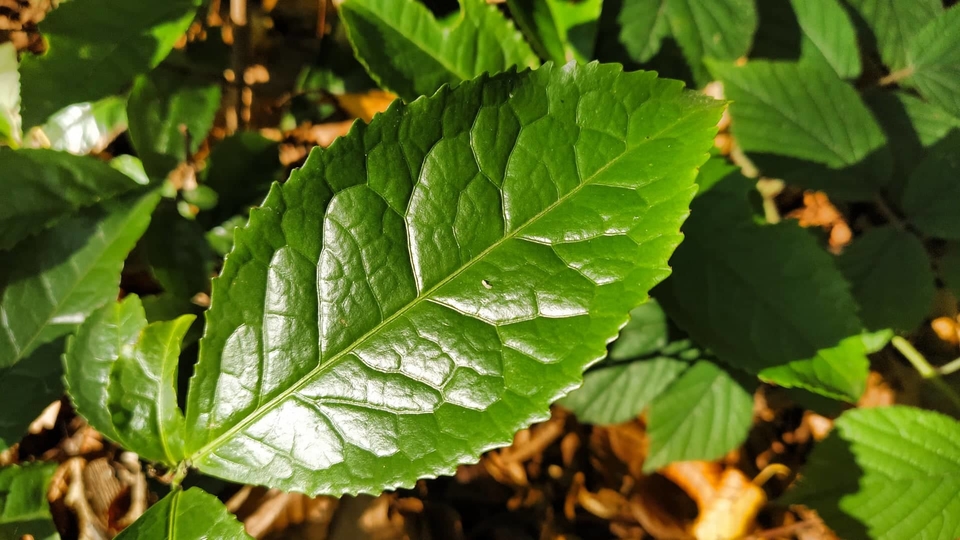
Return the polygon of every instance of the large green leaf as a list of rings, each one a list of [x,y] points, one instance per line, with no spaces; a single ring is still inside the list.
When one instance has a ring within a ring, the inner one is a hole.
[[[120,273],[125,258],[149,223],[150,214],[160,198],[155,192],[144,195],[127,196],[85,209],[3,255],[4,263],[0,269],[0,329],[0,368],[5,368],[29,358],[39,346],[73,331],[89,313],[117,295]]]
[[[941,0],[846,0],[870,30],[874,37],[882,59],[892,69],[901,69],[907,65],[907,48],[912,38],[928,23],[943,11],[943,4]]]
[[[648,413],[647,428],[649,443],[648,453],[643,465],[644,471],[654,471],[674,461],[705,460],[717,459],[738,446],[745,440],[752,422],[753,401],[752,390],[746,388],[726,371],[712,362],[700,360],[653,400]]]
[[[891,540],[919,538],[949,540],[960,537],[960,484],[960,424],[947,416],[910,407],[893,407],[849,410],[839,417],[830,436],[815,447],[808,460],[801,483],[794,492],[788,493],[786,502],[798,502],[814,508],[829,526],[843,538],[854,540],[864,539]]]
[[[48,51],[42,56],[24,56],[21,66],[22,104],[24,126],[40,125],[53,113],[72,103],[94,101],[118,92],[137,75],[148,71],[160,63],[191,23],[202,0],[167,0],[160,2],[133,2],[126,0],[74,0],[64,2],[41,22],[39,27],[48,44]]]
[[[569,65],[475,79],[406,106],[396,103],[367,126],[360,124],[328,149],[314,150],[303,169],[272,189],[262,207],[253,211],[213,287],[212,302],[187,405],[188,449],[192,463],[208,474],[308,493],[375,492],[412,483],[419,477],[452,472],[456,464],[510,441],[518,428],[547,417],[548,404],[578,385],[583,369],[605,355],[605,347],[652,286],[670,273],[665,262],[680,240],[678,232],[692,194],[696,166],[704,161],[723,105],[649,73],[622,73],[619,65]]]
[[[733,132],[740,146],[758,160],[758,164],[767,174],[784,178],[809,188],[824,190],[841,198],[869,200],[890,179],[891,159],[885,147],[886,139],[878,124],[853,88],[841,80],[833,70],[824,64],[811,62],[795,63],[756,60],[741,68],[729,63],[712,61],[708,63],[712,73],[724,83],[726,96],[732,100]],[[763,154],[782,156],[787,159],[762,161]]]
[[[602,5],[602,0],[507,0],[508,6],[518,24],[529,38],[535,50],[544,58],[562,64],[573,59],[583,63],[592,59],[597,33],[597,25]]]
[[[198,539],[217,540],[234,540],[249,539],[242,525],[217,498],[198,488],[192,488],[185,491],[177,490],[162,499],[152,506],[136,521],[118,535],[115,540],[194,540]]]
[[[780,385],[801,387],[830,397],[855,401],[863,390],[869,364],[859,335],[861,330],[856,304],[843,277],[834,265],[833,258],[818,246],[815,237],[792,222],[769,225],[758,225],[747,199],[752,183],[732,171],[693,202],[692,215],[684,227],[685,240],[671,260],[674,275],[655,291],[656,297],[673,320],[697,342],[713,351],[721,361],[751,372]],[[848,338],[859,344],[859,348],[842,342]]]
[[[802,47],[804,56],[810,57],[815,50],[841,78],[856,78],[861,72],[860,54],[854,25],[839,0],[790,0],[804,37]]]
[[[17,51],[13,43],[2,43],[0,47],[0,144],[16,147],[21,143],[20,112],[20,81],[18,69]]]
[[[221,89],[219,84],[199,76],[191,77],[163,65],[148,74],[139,76],[135,82],[128,101],[127,110],[130,138],[149,176],[162,179],[181,162],[197,151],[212,127],[221,102]]]
[[[115,138],[127,128],[126,97],[110,96],[97,101],[73,104],[53,114],[41,128],[42,132],[49,142],[51,149],[82,155],[103,150]]]
[[[187,314],[173,321],[148,324],[140,299],[132,294],[122,302],[109,304],[91,314],[69,341],[64,356],[64,380],[78,412],[95,428],[109,438],[149,460],[175,465],[184,458],[184,418],[177,404],[176,381],[181,340],[195,317]]]
[[[0,205],[0,250],[12,248],[19,241],[46,228],[83,207],[92,205],[138,187],[138,183],[99,160],[47,150],[20,150],[0,149],[0,189],[8,200],[17,203]]]
[[[749,50],[758,22],[758,15],[754,0],[666,0],[666,8],[672,34],[681,48],[693,72],[695,80],[702,85],[709,81],[709,75],[703,63],[704,58],[708,57],[722,60],[733,61],[746,54]]]
[[[953,7],[923,27],[910,42],[907,51],[907,60],[912,73],[907,82],[918,90],[928,100],[954,115],[960,116],[960,7]]]
[[[29,425],[42,413],[44,409],[63,395],[62,370],[61,358],[64,348],[64,337],[40,346],[31,356],[29,360],[0,370],[0,410],[6,411],[0,417],[0,451],[4,450],[22,439],[27,433]]]
[[[603,425],[621,423],[635,418],[671,383],[686,370],[689,364],[682,360],[662,356],[641,360],[612,363],[587,372],[582,386],[557,403],[574,412],[580,421]]]
[[[493,5],[488,5],[485,0],[461,0],[460,14],[438,21],[425,5],[416,0],[345,0],[340,8],[340,14],[347,27],[347,33],[359,59],[378,83],[409,102],[422,95],[431,95],[442,85],[471,79],[485,73],[499,73],[513,66],[537,67],[538,59],[518,31]]]
[[[892,226],[886,226],[868,231],[845,250],[838,260],[840,270],[851,284],[854,297],[860,306],[861,319],[868,329],[875,330],[890,328],[908,332],[914,330],[924,319],[932,307],[935,291],[935,280],[926,251],[923,245],[916,236]]]
[[[60,538],[51,516],[47,496],[48,485],[57,465],[53,463],[41,463],[22,466],[11,466],[0,468],[0,538],[12,540],[31,537],[37,540],[54,540]]]
[[[960,204],[960,138],[960,130],[955,130],[933,146],[926,157],[916,168],[905,186],[902,202],[903,209],[909,221],[926,234],[949,239],[960,239],[960,222],[957,218],[957,209]]]

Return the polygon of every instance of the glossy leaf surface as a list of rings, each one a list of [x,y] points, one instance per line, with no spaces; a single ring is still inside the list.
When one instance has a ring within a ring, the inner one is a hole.
[[[148,324],[140,299],[132,294],[119,303],[110,303],[91,314],[68,342],[64,358],[64,380],[77,411],[96,429],[109,438],[147,459],[173,466],[183,459],[184,418],[178,406],[176,385],[180,343],[195,317],[186,315],[172,321]]]
[[[645,471],[654,471],[672,462],[681,461],[717,459],[738,446],[745,440],[752,421],[753,401],[752,390],[746,388],[722,368],[706,360],[700,360],[654,399],[647,414],[647,431],[649,439],[649,448],[643,467]]]
[[[483,0],[462,0],[460,13],[438,21],[425,5],[416,0],[345,0],[340,8],[340,14],[347,27],[348,35],[359,59],[378,83],[409,102],[422,95],[431,95],[442,85],[468,80],[485,73],[499,73],[513,66],[535,67],[540,63],[517,29],[492,5]]]
[[[121,133],[127,128],[126,97],[110,96],[97,101],[72,104],[55,113],[40,128],[50,144],[51,149],[79,155],[85,155],[92,152],[100,152]]]
[[[13,465],[0,468],[0,538],[11,539],[32,538],[36,540],[54,540],[60,538],[51,516],[47,498],[47,490],[51,477],[56,469],[56,463],[43,463],[21,466]]]
[[[159,200],[159,194],[150,193],[143,195],[130,195],[86,209],[3,255],[5,263],[0,270],[0,329],[0,367],[5,368],[26,360],[41,346],[71,332],[93,311],[117,295],[121,268],[124,260],[149,223],[150,214]]]
[[[176,491],[168,495],[149,508],[139,519],[125,529],[117,536],[115,540],[194,540],[198,539],[213,540],[239,540],[252,538],[245,533],[243,524],[238,521],[217,498],[198,488],[193,488],[183,491]]]
[[[0,205],[0,250],[9,249],[22,239],[36,233],[84,207],[92,205],[138,187],[138,183],[127,176],[96,159],[47,150],[20,150],[0,149],[0,190],[17,204]]]
[[[97,100],[120,91],[138,74],[147,72],[164,59],[192,21],[201,0],[168,0],[160,2],[132,2],[125,0],[75,0],[63,3],[44,18],[39,27],[48,45],[48,51],[42,56],[24,56],[21,65],[22,102],[23,123],[26,127],[40,125],[52,114],[69,104]],[[82,74],[82,84],[78,84],[78,74]]]
[[[960,536],[960,499],[956,495],[960,488],[960,423],[942,414],[903,406],[890,407],[849,410],[838,418],[829,437],[815,447],[808,460],[804,477],[795,491],[787,494],[788,501],[804,504],[816,510],[826,523],[843,538],[892,540],[904,538],[952,539]]]
[[[907,83],[914,87],[932,103],[956,116],[960,116],[960,30],[960,8],[953,7],[923,27],[910,42],[907,52],[909,68],[913,71]]]
[[[529,39],[534,49],[544,58],[560,65],[572,60],[584,62],[592,60],[597,33],[597,24],[601,10],[603,0],[508,0],[507,3],[514,18]]]
[[[866,25],[875,40],[882,60],[893,70],[904,68],[907,64],[907,48],[912,38],[927,24],[943,12],[943,3],[939,0],[846,0]]]
[[[721,361],[786,387],[796,386],[831,397],[855,402],[863,390],[869,363],[859,336],[861,328],[856,305],[847,284],[828,253],[821,249],[812,235],[789,221],[774,225],[757,225],[747,198],[752,184],[729,167],[727,175],[694,201],[691,217],[684,226],[685,239],[671,260],[674,275],[654,292],[670,317],[698,343],[712,350]],[[849,338],[854,344],[840,343]]]
[[[652,73],[622,73],[618,65],[569,65],[476,79],[405,106],[397,103],[367,126],[360,124],[327,150],[316,150],[282,187],[275,184],[262,207],[254,210],[214,285],[205,335],[186,407],[190,461],[207,474],[309,493],[377,492],[427,476],[452,472],[457,463],[476,459],[482,451],[510,442],[516,429],[547,416],[547,405],[577,385],[584,368],[605,355],[605,348],[649,289],[669,273],[665,262],[680,240],[678,232],[692,194],[695,169],[706,157],[723,104],[682,90],[679,82],[656,79]]]
[[[870,330],[892,328],[907,332],[914,330],[924,319],[932,307],[935,291],[935,280],[925,248],[915,235],[891,226],[886,226],[868,231],[846,248],[838,261],[840,270],[851,284],[851,291],[860,306],[861,319]]]

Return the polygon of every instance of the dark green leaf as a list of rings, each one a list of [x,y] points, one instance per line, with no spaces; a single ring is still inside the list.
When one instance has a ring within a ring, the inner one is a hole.
[[[50,144],[51,149],[82,155],[101,151],[121,133],[127,128],[126,97],[110,96],[98,101],[74,104],[66,107],[51,116],[41,129]]]
[[[8,200],[17,203],[0,205],[0,250],[9,249],[21,240],[40,231],[82,208],[92,205],[138,187],[138,183],[99,160],[47,150],[14,150],[0,148],[0,190]]]
[[[282,168],[279,156],[279,145],[255,132],[241,132],[227,138],[214,145],[202,177],[203,184],[217,192],[217,206],[211,212],[202,212],[198,218],[209,227],[221,223],[237,214],[245,213],[249,207],[260,203]]]
[[[602,425],[621,423],[635,418],[656,397],[690,365],[685,361],[667,357],[654,358],[609,364],[587,372],[582,386],[558,402],[558,404],[574,412],[579,421]]]
[[[866,539],[887,540],[926,538],[947,540],[960,537],[960,499],[956,495],[960,490],[960,424],[947,416],[910,407],[891,407],[848,410],[838,419],[830,436],[815,447],[809,458],[800,484],[795,491],[787,495],[787,502],[804,504],[814,509],[840,537],[852,540]]]
[[[4,264],[0,269],[0,329],[0,368],[7,368],[21,361],[31,361],[30,357],[40,345],[50,342],[73,331],[87,315],[117,295],[120,273],[125,258],[148,225],[151,213],[160,196],[152,193],[131,195],[85,209],[4,255]]]
[[[206,233],[206,238],[211,248],[220,256],[224,256],[232,250],[234,239],[234,233],[237,228],[241,227],[247,223],[247,217],[244,215],[239,215],[231,218],[221,224],[214,227]]]
[[[853,8],[872,33],[884,63],[894,70],[904,68],[907,64],[907,48],[912,38],[927,24],[943,12],[942,0],[846,0]]]
[[[667,14],[672,34],[681,48],[693,72],[695,80],[702,85],[709,81],[709,74],[703,63],[704,58],[732,61],[748,53],[758,22],[757,10],[753,0],[666,0]]]
[[[926,234],[948,239],[960,239],[960,219],[957,219],[957,210],[960,206],[960,130],[955,130],[933,146],[926,157],[915,169],[904,190],[902,206],[909,221]]]
[[[231,540],[250,539],[243,526],[217,498],[196,487],[183,491],[177,490],[162,499],[152,506],[136,521],[118,535],[115,540]]]
[[[802,47],[804,56],[820,55],[840,77],[850,79],[860,75],[861,66],[858,43],[854,26],[848,15],[838,0],[790,0],[804,37]]]
[[[946,247],[944,253],[941,257],[938,264],[938,274],[956,298],[960,298],[960,243],[954,242],[949,242]]]
[[[18,363],[10,367],[0,369],[0,410],[5,411],[0,417],[0,452],[22,439],[27,433],[29,425],[42,413],[44,409],[63,395],[62,370],[61,358],[64,348],[64,338],[60,338],[37,348],[28,361]]]
[[[682,89],[681,83],[656,79],[653,73],[623,73],[618,65],[570,64],[476,79],[405,106],[397,102],[367,125],[359,124],[327,150],[314,150],[306,164],[281,186],[275,185],[261,208],[253,210],[213,287],[211,307],[187,406],[189,459],[204,473],[308,493],[379,492],[425,476],[453,472],[455,465],[512,440],[515,430],[547,415],[548,405],[578,384],[584,368],[605,355],[606,345],[626,321],[629,310],[645,300],[649,288],[670,273],[665,263],[680,239],[678,231],[694,189],[695,167],[705,160],[723,104]]]
[[[891,225],[871,230],[854,241],[839,258],[838,263],[840,270],[851,284],[853,296],[860,306],[860,318],[868,329],[875,330],[890,328],[908,332],[914,330],[924,319],[932,306],[935,292],[934,277],[926,251],[916,236]]]
[[[857,306],[831,256],[819,247],[814,237],[791,221],[773,225],[757,225],[748,198],[752,183],[735,172],[730,174],[693,202],[692,215],[684,227],[685,240],[671,260],[674,275],[654,292],[669,316],[697,342],[711,350],[724,362],[784,386],[800,386],[827,396],[855,401],[863,390],[869,365],[861,341],[859,350],[847,343],[834,350],[847,337],[858,343],[861,325],[857,315]]]
[[[13,43],[2,43],[0,47],[0,144],[14,147],[18,147],[22,139],[20,121],[20,81],[18,69],[17,51]]]
[[[722,368],[706,360],[700,360],[653,400],[648,413],[647,428],[649,447],[643,466],[644,471],[654,471],[674,461],[711,460],[719,458],[740,445],[745,440],[752,422],[753,412],[753,390],[745,387]]]
[[[536,56],[513,25],[492,5],[488,5],[485,0],[461,0],[461,14],[437,21],[427,7],[416,0],[345,0],[340,7],[340,13],[358,58],[381,86],[394,92],[408,102],[422,95],[431,95],[442,85],[468,80],[485,73],[499,73],[513,66],[535,67],[539,64]]]
[[[54,540],[60,538],[51,516],[47,498],[48,485],[56,468],[56,463],[40,463],[22,466],[13,465],[0,468],[0,538],[14,540],[29,536],[37,540]]]
[[[119,303],[110,303],[91,314],[68,342],[64,357],[64,380],[77,411],[95,428],[107,437],[147,459],[174,466],[184,458],[184,418],[177,404],[176,381],[181,340],[193,321],[194,315],[185,315],[173,321],[148,324],[140,299],[133,294]]]
[[[891,158],[885,147],[886,139],[879,126],[854,89],[843,81],[827,66],[815,63],[770,62],[757,60],[739,68],[732,64],[712,61],[708,63],[713,74],[723,81],[726,97],[732,100],[733,131],[740,146],[750,154],[771,154],[789,159],[771,162],[766,173],[778,177],[787,177],[793,170],[793,175],[787,178],[809,188],[823,190],[840,198],[870,200],[890,179]],[[829,171],[811,172],[818,164]],[[758,159],[758,164],[763,170],[765,163]],[[807,174],[797,174],[798,170],[806,170]]]
[[[619,25],[618,39],[626,49],[632,59],[637,62],[646,62],[659,52],[662,39],[668,35],[670,30],[666,7],[668,0],[623,0],[621,9],[616,18]]]
[[[907,83],[916,87],[920,94],[934,104],[956,116],[960,116],[960,8],[953,7],[923,27],[909,43],[907,54],[907,60],[912,73]]]
[[[166,292],[184,300],[188,301],[200,292],[209,292],[209,285],[214,263],[214,255],[206,239],[204,230],[196,221],[183,218],[173,204],[161,204],[155,213],[140,245],[140,251],[145,257],[154,276]]]
[[[181,162],[197,151],[212,127],[221,99],[220,85],[199,76],[194,77],[186,76],[177,70],[161,66],[148,74],[139,76],[135,82],[128,101],[127,112],[130,122],[130,138],[146,170],[151,177],[163,179]]]
[[[161,62],[192,21],[202,0],[167,0],[159,2],[132,2],[125,0],[74,0],[62,3],[38,25],[48,45],[48,51],[42,56],[25,56],[21,62],[22,108],[24,126],[40,125],[53,113],[70,104],[97,100],[118,92],[137,75],[148,71]]]
[[[629,359],[652,353],[664,347],[668,340],[668,325],[666,315],[655,300],[651,299],[631,311],[630,320],[625,327],[621,330],[617,340],[611,345],[609,356],[614,361]]]
[[[529,38],[534,49],[544,58],[561,65],[572,60],[586,62],[592,59],[597,35],[597,25],[602,5],[602,0],[507,0],[511,13],[524,33]]]

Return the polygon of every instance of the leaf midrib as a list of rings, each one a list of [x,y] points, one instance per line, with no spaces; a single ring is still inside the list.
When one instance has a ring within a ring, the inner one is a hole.
[[[221,444],[252,424],[336,364],[344,356],[351,353],[359,346],[372,336],[378,333],[395,320],[413,309],[441,288],[482,260],[494,250],[517,237],[528,226],[552,211],[558,206],[580,192],[583,187],[591,184],[593,180],[629,153],[634,152],[660,137],[664,133],[700,110],[696,108],[692,108],[663,129],[618,156],[606,164],[568,193],[478,254],[476,256],[426,291],[416,297],[338,352],[329,359],[310,371],[285,390],[261,406],[259,406],[234,425],[190,455],[187,459],[192,462],[197,462],[218,448]]]

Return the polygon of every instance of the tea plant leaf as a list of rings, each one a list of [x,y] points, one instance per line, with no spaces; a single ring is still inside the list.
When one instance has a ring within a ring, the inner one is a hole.
[[[62,370],[61,358],[64,348],[64,337],[42,345],[30,356],[29,361],[21,362],[7,368],[0,369],[0,410],[6,411],[0,418],[0,451],[5,450],[22,439],[26,434],[31,423],[42,413],[44,409],[63,395]]]
[[[120,273],[125,258],[147,226],[152,211],[160,197],[156,193],[127,196],[85,209],[3,255],[5,263],[0,269],[0,368],[7,368],[21,361],[31,361],[30,357],[39,346],[71,332],[93,311],[117,295]]]
[[[874,330],[892,328],[903,331],[912,331],[922,322],[932,306],[935,292],[935,280],[925,248],[916,236],[892,226],[886,226],[868,231],[848,246],[838,260],[838,266],[852,287],[851,291],[860,306],[861,319],[867,328]]]
[[[948,239],[960,239],[960,222],[956,218],[956,211],[960,198],[960,184],[956,181],[960,173],[960,130],[955,130],[931,148],[927,156],[916,168],[905,187],[902,202],[903,209],[909,221],[926,234]]]
[[[705,160],[723,104],[646,73],[623,73],[618,65],[569,65],[475,79],[405,106],[397,103],[326,150],[317,150],[284,185],[274,185],[262,207],[252,211],[214,285],[201,352],[187,400],[189,461],[207,474],[309,493],[379,492],[426,476],[453,472],[455,465],[512,440],[515,430],[547,415],[548,404],[578,385],[583,369],[606,354],[604,349],[651,287],[669,273],[665,262],[681,238],[677,234],[692,194],[695,168]]]
[[[748,52],[758,24],[758,17],[755,3],[751,0],[666,0],[667,14],[672,34],[683,52],[693,72],[695,80],[702,85],[709,81],[709,74],[703,62],[705,58],[734,61]]]
[[[828,525],[841,537],[853,540],[864,539],[892,540],[903,538],[931,538],[950,539],[960,537],[960,498],[955,496],[960,489],[960,423],[944,415],[911,407],[895,406],[881,408],[853,409],[845,412],[835,422],[834,430],[827,439],[815,446],[808,460],[803,478],[795,491],[788,493],[784,502],[804,504],[815,509]]]
[[[792,6],[804,36],[805,47],[812,46],[840,77],[848,79],[857,77],[861,71],[860,55],[855,28],[849,16],[838,0],[789,0]],[[807,49],[805,56],[811,54]]]
[[[20,81],[16,48],[13,43],[0,43],[0,143],[17,148],[21,141],[20,110]]]
[[[176,378],[181,340],[195,318],[188,314],[171,321],[148,324],[140,298],[131,294],[121,302],[108,304],[91,314],[68,342],[64,358],[64,380],[77,411],[95,428],[109,438],[149,460],[175,465],[184,458],[184,418],[177,404]]]
[[[691,217],[683,228],[685,239],[672,258],[673,275],[653,292],[672,320],[689,333],[696,342],[713,351],[721,361],[784,386],[797,386],[833,398],[855,401],[863,391],[869,365],[861,341],[859,350],[843,341],[849,337],[858,342],[861,329],[856,304],[843,277],[812,235],[789,221],[774,225],[757,225],[747,199],[752,183],[733,171],[693,201]]]
[[[162,179],[180,163],[197,151],[211,129],[221,101],[221,90],[219,84],[209,82],[204,78],[184,76],[181,72],[161,66],[148,74],[137,77],[128,101],[127,114],[130,119],[129,135],[146,170],[151,177]]]
[[[17,203],[0,205],[0,250],[9,249],[21,240],[44,229],[78,210],[136,188],[139,184],[127,176],[98,160],[54,151],[25,149],[21,150],[0,149],[0,191]]]
[[[597,26],[603,0],[508,0],[507,4],[517,23],[529,39],[534,49],[544,58],[562,64],[572,60],[587,62],[592,58],[597,34]]]
[[[57,467],[55,463],[39,463],[22,466],[12,465],[0,469],[0,538],[8,539],[32,538],[36,540],[54,540],[60,538],[51,516],[47,496],[48,485]]]
[[[903,69],[907,64],[907,48],[912,38],[927,24],[943,12],[943,3],[939,0],[845,0],[861,18],[875,38],[880,55],[884,63],[894,70]]]
[[[85,155],[92,152],[101,151],[121,133],[127,129],[126,98],[118,96],[110,96],[97,101],[72,104],[52,115],[40,129],[49,142],[51,149],[79,155]]]
[[[141,517],[116,536],[116,540],[193,540],[201,538],[215,540],[235,540],[252,538],[245,532],[243,524],[238,521],[217,498],[198,488],[191,488],[185,491],[178,490],[168,495],[149,508]]]
[[[647,414],[647,431],[649,439],[649,449],[643,465],[644,471],[652,472],[674,461],[705,460],[717,459],[738,446],[745,440],[752,422],[753,412],[752,390],[748,390],[722,368],[706,360],[700,360],[654,399]]]
[[[908,61],[912,74],[906,82],[916,87],[920,94],[936,105],[956,116],[960,116],[960,30],[960,8],[953,7],[923,27],[911,41],[907,50]]]
[[[539,65],[538,59],[518,31],[495,7],[482,0],[460,0],[460,14],[438,21],[425,6],[416,0],[345,0],[340,7],[340,15],[346,26],[348,36],[358,58],[381,86],[392,91],[408,102],[422,95],[431,95],[444,84],[451,84],[471,79],[485,73],[503,72],[512,66],[533,67]]]
[[[620,332],[616,341],[611,345],[609,355],[611,360],[617,361],[629,359],[653,353],[664,347],[668,340],[668,325],[666,315],[655,300],[651,299],[631,311],[629,321]]]
[[[662,39],[670,34],[670,26],[667,16],[667,0],[622,0],[622,7],[617,15],[616,20],[619,24],[619,33],[618,38],[634,61],[642,63],[648,61],[660,51]]]
[[[756,60],[740,68],[728,63],[708,61],[711,72],[723,82],[726,96],[732,100],[731,115],[735,120],[732,128],[740,146],[758,160],[758,165],[764,168],[761,154],[771,154],[803,161],[798,164],[785,160],[774,162],[768,174],[786,178],[806,187],[823,190],[840,198],[862,200],[871,199],[878,188],[886,184],[890,177],[891,159],[885,147],[886,139],[878,124],[853,88],[844,82],[828,67],[814,63],[769,62]],[[831,170],[813,174],[790,174],[793,167],[808,169],[820,164]]]
[[[689,366],[688,362],[668,357],[656,357],[647,359],[613,363],[585,372],[583,385],[557,403],[574,412],[580,421],[601,425],[622,423],[634,418],[642,412],[652,400],[662,393]]]
[[[72,103],[94,101],[118,92],[137,75],[148,71],[163,60],[192,21],[202,0],[168,0],[161,2],[131,2],[124,0],[76,0],[62,3],[38,25],[48,45],[48,51],[42,56],[24,56],[20,66],[23,124],[30,127],[40,125],[53,113]]]

